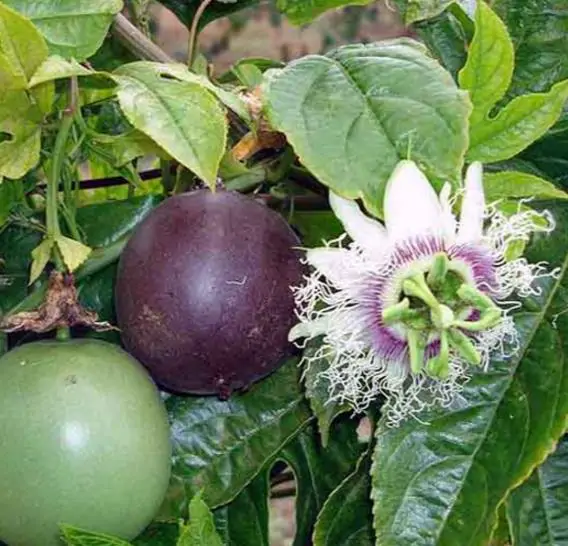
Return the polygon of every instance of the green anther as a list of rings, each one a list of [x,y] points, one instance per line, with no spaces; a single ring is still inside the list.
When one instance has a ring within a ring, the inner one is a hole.
[[[428,361],[426,371],[432,376],[442,380],[447,378],[449,374],[449,339],[447,330],[440,331],[440,352],[438,356],[432,358]]]
[[[453,325],[462,329],[475,332],[486,330],[496,326],[501,321],[502,315],[501,310],[495,307],[490,309],[485,310],[478,321],[455,321]]]
[[[420,299],[430,307],[434,309],[438,307],[439,303],[426,282],[423,274],[421,273],[407,279],[403,281],[402,286],[403,292],[408,296],[412,296]]]
[[[437,329],[444,330],[450,328],[454,324],[455,320],[455,316],[453,312],[450,308],[443,304],[439,304],[437,308],[432,309],[431,314],[431,319],[433,324]]]
[[[444,282],[449,269],[449,259],[445,253],[437,253],[434,257],[433,263],[431,268],[427,276],[427,284],[434,288],[441,286]]]
[[[382,313],[382,319],[385,324],[390,325],[400,322],[408,315],[407,311],[409,310],[410,303],[407,297],[403,299],[403,300],[384,309]]]
[[[496,308],[496,306],[492,299],[472,285],[464,283],[460,287],[457,292],[458,297],[466,303],[475,305],[480,311],[487,309]]]
[[[423,335],[421,333],[414,330],[409,330],[407,333],[407,340],[409,349],[410,365],[412,373],[416,375],[421,372],[424,361],[425,344]]]
[[[475,347],[470,338],[460,331],[456,329],[450,329],[448,332],[450,345],[455,349],[462,358],[473,365],[478,366],[481,364],[481,356]]]

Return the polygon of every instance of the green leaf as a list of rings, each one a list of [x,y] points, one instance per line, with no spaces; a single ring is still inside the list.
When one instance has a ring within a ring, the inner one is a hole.
[[[406,25],[409,25],[423,20],[432,18],[442,13],[448,6],[452,4],[454,0],[395,0]]]
[[[17,81],[18,85],[12,84],[13,88],[25,89],[28,81],[39,66],[47,56],[47,45],[39,32],[30,21],[5,5],[11,3],[5,2],[0,4],[0,52],[9,63]]]
[[[415,24],[414,28],[429,50],[452,75],[456,81],[459,70],[464,66],[467,59],[466,49],[468,42],[467,31],[471,25],[463,12],[453,9],[448,9],[444,13],[433,19],[421,21]]]
[[[505,25],[486,3],[480,0],[477,5],[475,32],[469,51],[466,63],[459,75],[459,82],[461,87],[469,91],[473,107],[470,119],[472,124],[482,123],[494,105],[504,96],[511,81],[514,65],[514,48]]]
[[[555,452],[549,456],[547,460],[533,472],[530,478],[512,493],[507,502],[507,510],[514,546],[566,546],[568,541],[568,438],[565,437],[559,444]]]
[[[316,429],[313,425],[306,429],[280,452],[278,458],[284,460],[292,469],[295,476],[297,489],[296,500],[296,534],[293,546],[304,546],[309,542],[317,517],[330,493],[352,472],[361,454],[363,446],[358,440],[356,429],[357,422],[347,419],[336,423],[331,433],[328,445],[325,449],[319,441],[319,436]]]
[[[278,9],[285,14],[288,19],[294,24],[298,25],[302,25],[310,22],[328,10],[350,5],[365,5],[370,3],[374,0],[277,0],[276,3]]]
[[[3,0],[5,4],[20,12],[33,22],[46,39],[50,53],[80,61],[84,60],[94,54],[102,44],[114,16],[123,8],[122,0],[98,0],[94,2],[90,0],[51,0],[47,2],[39,2],[35,0]]]
[[[266,111],[273,126],[285,134],[306,167],[323,183],[347,198],[363,198],[366,207],[377,216],[381,214],[383,194],[387,180],[400,159],[410,156],[434,179],[450,180],[458,185],[467,141],[467,119],[470,108],[466,94],[458,90],[449,74],[434,60],[428,57],[424,48],[413,40],[402,39],[367,45],[356,45],[339,48],[326,57],[312,55],[293,62],[281,71],[270,71],[265,90]]]
[[[30,272],[29,284],[34,283],[41,274],[45,268],[50,259],[54,241],[46,238],[31,252],[32,262]]]
[[[554,215],[559,227],[549,236],[537,236],[527,254],[530,263],[545,260],[560,267],[558,277],[541,282],[542,293],[526,302],[531,311],[516,313],[515,320],[519,337],[519,349],[507,359],[493,359],[487,372],[477,372],[465,386],[462,394],[451,407],[438,409],[420,414],[420,420],[409,420],[397,428],[378,427],[372,474],[375,531],[380,546],[405,545],[452,546],[462,543],[465,536],[469,546],[486,546],[497,523],[497,509],[512,489],[521,483],[547,456],[566,427],[568,408],[568,358],[568,315],[558,315],[568,304],[568,229],[568,204],[548,202],[547,206]]]
[[[270,492],[270,486],[268,472],[264,470],[229,504],[217,509],[214,514],[217,529],[223,541],[226,546],[244,546],[248,545],[261,546],[270,546],[269,533],[269,515],[268,500]]]
[[[505,25],[499,18],[482,0],[477,3],[475,33],[470,47],[467,61],[459,76],[460,87],[468,90],[474,107],[470,117],[470,145],[467,155],[468,160],[490,163],[507,159],[519,153],[544,134],[555,122],[562,112],[563,106],[568,98],[568,80],[554,85],[548,93],[526,95],[515,98],[494,116],[490,118],[490,112],[497,102],[504,97],[511,82],[514,66],[514,47]]]
[[[303,246],[308,247],[315,247],[322,246],[323,242],[332,240],[337,238],[344,232],[344,228],[335,215],[330,211],[299,211],[294,213],[291,223],[297,228],[300,233]]]
[[[214,84],[205,76],[196,74],[188,70],[185,65],[177,63],[161,63],[140,62],[129,65],[133,70],[140,69],[146,69],[152,71],[161,78],[168,78],[199,85],[211,92],[225,105],[247,122],[251,122],[250,115],[244,101],[236,94]]]
[[[189,524],[183,527],[178,541],[176,546],[223,546],[221,539],[216,530],[213,515],[206,503],[203,501],[201,493],[197,493],[191,500],[189,506]]]
[[[568,193],[559,189],[551,183],[543,179],[533,175],[522,172],[508,171],[493,173],[484,173],[483,181],[486,201],[490,202],[502,199],[508,199],[512,198],[517,199],[525,198],[546,199],[568,199]]]
[[[330,429],[332,423],[336,417],[343,413],[350,412],[349,405],[329,400],[329,381],[319,375],[330,366],[325,358],[314,358],[321,344],[317,339],[315,342],[310,342],[304,351],[304,357],[310,359],[310,364],[304,373],[304,378],[306,393],[312,411],[316,417],[319,432],[321,436],[322,444],[325,448],[328,445]]]
[[[524,151],[521,157],[524,162],[529,161],[528,165],[533,168],[536,168],[546,176],[557,183],[562,187],[568,190],[568,158],[565,153],[568,148],[568,110],[565,110],[563,117],[547,134],[547,135],[532,145]]]
[[[118,86],[118,97],[122,111],[134,127],[146,134],[167,152],[212,187],[214,187],[219,164],[225,150],[227,127],[226,116],[212,93],[199,84],[160,77],[160,71],[149,63],[132,63],[121,67],[114,74]]]
[[[94,154],[105,160],[108,164],[115,168],[121,167],[129,163],[136,158],[147,155],[168,156],[154,141],[138,130],[131,130],[127,132],[117,135],[111,135],[90,131],[85,135],[85,139],[83,144],[89,154]]]
[[[68,525],[63,524],[60,526],[63,538],[66,544],[70,546],[130,546],[130,543],[118,538],[109,535],[91,532]]]
[[[221,401],[214,397],[170,397],[167,402],[172,430],[173,452],[173,468],[171,485],[164,509],[165,514],[177,517],[184,512],[188,499],[203,488],[203,496],[208,505],[214,508],[230,502],[276,455],[285,444],[298,433],[312,419],[300,388],[297,361],[292,359],[267,378],[256,384],[246,393],[232,395],[228,401]]]
[[[516,155],[546,133],[549,128],[554,124],[562,112],[564,104],[568,98],[568,80],[555,84],[549,93],[525,95],[515,98],[493,118],[488,118],[483,124],[472,126],[470,147],[467,154],[468,160],[490,163],[507,159]]]
[[[97,73],[84,67],[76,61],[72,59],[69,61],[58,55],[52,55],[45,59],[33,74],[29,83],[29,87],[31,88],[45,82],[73,76],[90,76]]]
[[[23,91],[9,91],[4,93],[0,102],[0,133],[8,136],[0,141],[0,176],[15,179],[23,177],[26,173],[38,163],[40,151],[41,125],[43,114],[40,108],[31,101],[27,93]]]
[[[362,455],[355,471],[346,478],[331,494],[326,501],[318,517],[314,530],[313,540],[314,546],[373,546],[375,542],[372,524],[372,515],[370,499],[371,483],[370,474],[371,462],[370,452]]]
[[[568,4],[563,0],[540,0],[536,2],[529,0],[495,0],[492,4],[493,8],[506,23],[514,43],[516,60],[512,83],[508,93],[509,98],[531,92],[542,92],[548,90],[553,84],[568,78],[568,23]]]
[[[55,242],[67,267],[70,272],[74,272],[89,256],[92,251],[92,249],[78,241],[62,236],[58,236]]]

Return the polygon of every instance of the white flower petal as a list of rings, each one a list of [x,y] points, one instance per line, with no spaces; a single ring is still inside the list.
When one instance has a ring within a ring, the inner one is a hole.
[[[451,185],[447,182],[443,187],[439,197],[442,210],[443,232],[444,238],[448,246],[452,245],[455,242],[457,225],[455,216],[452,211],[452,207],[450,199],[451,191]]]
[[[288,341],[293,342],[301,338],[311,339],[327,332],[329,324],[328,317],[323,316],[319,319],[311,321],[298,323],[291,329],[288,335]]]
[[[419,169],[415,163],[409,160],[404,160],[399,162],[387,183],[384,204],[385,223],[390,241],[394,243],[417,236],[432,235],[443,235],[443,216],[441,204],[437,195],[427,178]]]
[[[348,250],[339,248],[316,248],[307,250],[306,258],[308,263],[314,267],[317,271],[321,273],[330,281],[337,286],[340,286],[344,281],[348,280],[350,272],[352,271],[351,262],[353,261],[351,254]]]
[[[460,244],[468,242],[479,242],[482,236],[485,211],[485,202],[482,177],[483,175],[482,164],[479,162],[474,162],[468,168],[465,179],[465,191],[460,218],[460,223],[457,236],[457,242]]]
[[[329,200],[332,210],[343,225],[347,234],[360,246],[374,252],[381,251],[386,247],[387,239],[386,231],[382,224],[365,215],[360,209],[357,203],[352,200],[345,199],[330,191]]]

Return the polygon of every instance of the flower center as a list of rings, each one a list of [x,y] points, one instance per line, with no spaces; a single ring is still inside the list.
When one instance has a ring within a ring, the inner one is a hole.
[[[383,310],[382,317],[386,325],[402,325],[407,335],[411,371],[415,374],[424,371],[435,378],[444,379],[449,375],[450,350],[454,351],[465,361],[473,365],[480,365],[481,357],[471,338],[471,333],[486,330],[497,325],[502,320],[502,312],[490,298],[473,285],[467,282],[451,265],[451,261],[445,252],[436,253],[429,271],[411,273],[402,283],[402,290],[397,303]],[[425,352],[428,342],[439,338],[440,344],[439,354],[425,361]],[[459,317],[470,316],[475,309],[480,317],[475,320],[465,320]]]

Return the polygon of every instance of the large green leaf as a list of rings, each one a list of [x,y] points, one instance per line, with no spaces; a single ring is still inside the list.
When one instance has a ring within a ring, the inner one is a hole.
[[[561,115],[564,104],[568,98],[568,80],[556,84],[546,93],[539,93],[516,97],[494,116],[489,115],[495,105],[506,93],[511,83],[514,66],[514,47],[505,25],[486,3],[480,0],[477,5],[475,33],[470,47],[467,61],[459,76],[460,87],[468,90],[474,107],[470,119],[470,144],[467,156],[470,161],[478,160],[486,164],[511,158],[526,148],[533,142],[545,134]]]
[[[214,95],[200,84],[162,77],[160,65],[151,63],[132,63],[121,67],[113,74],[118,84],[118,97],[121,108],[129,121],[139,130],[146,134],[173,157],[214,188],[218,168],[225,149],[227,128],[227,122],[225,114]]]
[[[551,236],[537,236],[528,255],[531,262],[545,260],[560,267],[558,278],[541,282],[542,293],[528,302],[530,311],[520,312],[515,316],[519,337],[519,348],[512,357],[492,360],[487,372],[477,372],[466,385],[462,394],[450,408],[434,410],[420,415],[420,420],[409,420],[396,429],[378,426],[372,474],[375,528],[380,546],[454,546],[462,543],[465,536],[469,546],[486,546],[497,523],[497,510],[512,489],[525,480],[546,457],[565,430],[568,412],[568,357],[568,315],[559,314],[568,306],[568,204],[549,203],[559,225]]]
[[[554,83],[568,78],[568,15],[568,4],[563,0],[540,0],[536,2],[529,0],[495,0],[491,5],[506,23],[514,43],[516,60],[512,83],[507,94],[509,98],[529,92],[542,92],[548,90]]]
[[[310,22],[328,10],[348,5],[365,5],[370,3],[374,0],[276,0],[277,8],[285,14],[292,23],[299,25],[305,24]]]
[[[371,466],[371,458],[369,453],[365,453],[361,458],[355,471],[346,478],[332,493],[326,501],[319,515],[315,526],[313,540],[315,546],[373,546],[375,542],[372,524],[372,515],[370,499],[371,481],[369,474]]]
[[[353,471],[364,447],[359,443],[356,428],[356,422],[347,419],[341,422],[337,422],[332,431],[328,445],[324,448],[320,442],[318,433],[314,425],[305,430],[284,448],[278,456],[289,464],[295,475],[297,489],[296,500],[296,534],[293,546],[304,546],[309,543],[317,517],[330,493]]]
[[[568,438],[564,438],[559,444],[555,452],[540,466],[533,473],[529,479],[512,493],[507,502],[507,509],[514,546],[568,546]]]
[[[164,515],[177,517],[184,512],[188,499],[203,488],[203,497],[209,506],[214,508],[230,502],[276,455],[285,444],[298,433],[312,419],[301,390],[296,359],[292,359],[267,378],[256,384],[246,393],[233,395],[228,401],[222,401],[214,397],[170,397],[167,402],[171,423],[173,447],[173,467],[171,487],[164,508]]]
[[[337,49],[328,56],[309,56],[293,62],[281,71],[270,71],[265,90],[266,111],[273,126],[285,134],[306,167],[323,183],[345,197],[354,198],[362,197],[369,210],[380,216],[385,184],[398,161],[409,156],[420,164],[431,178],[449,180],[458,183],[467,141],[467,122],[470,106],[466,95],[456,87],[450,75],[434,60],[427,55],[423,46],[411,40],[402,39],[371,44],[347,46]]]
[[[217,529],[223,541],[226,546],[270,546],[269,533],[269,513],[268,500],[270,492],[270,483],[268,473],[265,469],[229,504],[215,510],[214,515]]]
[[[37,27],[45,37],[51,53],[81,61],[94,54],[101,45],[106,35],[112,19],[122,8],[122,0],[98,0],[94,2],[90,0],[52,0],[43,2],[35,0],[3,0],[4,3],[28,17]]]

